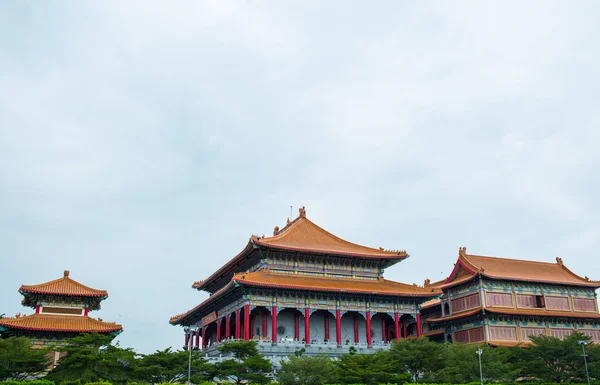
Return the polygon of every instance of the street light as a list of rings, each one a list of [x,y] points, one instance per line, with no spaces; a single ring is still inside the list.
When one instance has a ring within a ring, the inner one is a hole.
[[[483,385],[482,365],[481,356],[483,352],[480,345],[478,345],[478,349],[476,352],[476,353],[478,356],[479,361],[480,377],[480,381],[481,385]]]
[[[590,385],[590,381],[587,362],[587,357],[585,347],[588,343],[588,341],[582,340],[581,340],[577,342],[579,343],[577,344],[582,345],[583,351],[583,355],[586,373],[587,381],[588,385]]]
[[[191,365],[192,355],[193,337],[193,333],[196,332],[198,327],[194,326],[189,326],[186,330],[187,334],[192,333],[192,334],[189,335],[187,348],[189,352],[188,373],[188,382],[187,380],[188,385],[191,385]]]

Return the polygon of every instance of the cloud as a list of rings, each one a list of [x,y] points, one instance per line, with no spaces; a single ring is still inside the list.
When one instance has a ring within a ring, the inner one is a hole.
[[[385,3],[370,8],[359,2],[302,3],[184,2],[168,7],[158,2],[108,2],[98,3],[0,4],[0,222],[3,253],[2,312],[20,312],[18,285],[52,280],[69,267],[74,278],[88,285],[109,290],[110,296],[99,316],[125,324],[122,344],[146,352],[181,343],[181,331],[167,324],[168,317],[191,308],[207,296],[189,289],[192,282],[205,277],[242,249],[250,234],[268,234],[289,215],[289,207],[307,206],[309,218],[343,238],[368,245],[407,249],[412,258],[387,271],[386,277],[410,282],[447,275],[462,244],[478,253],[549,261],[561,254],[570,268],[580,273],[594,267],[589,258],[598,224],[598,115],[595,98],[600,83],[596,2],[583,2],[576,8],[557,2],[460,3],[428,5]]]

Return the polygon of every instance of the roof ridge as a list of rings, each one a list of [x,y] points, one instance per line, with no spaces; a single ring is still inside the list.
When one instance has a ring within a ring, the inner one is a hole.
[[[108,292],[103,289],[96,289],[89,286],[83,284],[69,277],[69,270],[64,270],[64,276],[56,279],[38,284],[28,285],[21,285],[19,291],[22,291],[32,293],[39,293],[43,294],[44,288],[61,282],[65,282],[79,287],[95,293],[104,295],[108,297]],[[84,294],[62,293],[59,291],[48,291],[48,293],[57,294],[68,296],[87,296]]]
[[[562,258],[561,258],[557,256],[556,259],[556,264],[563,269],[568,273],[574,277],[583,280],[581,281],[592,282],[600,282],[600,281],[596,280],[590,280],[590,278],[586,276],[582,277],[572,271],[563,264]]]

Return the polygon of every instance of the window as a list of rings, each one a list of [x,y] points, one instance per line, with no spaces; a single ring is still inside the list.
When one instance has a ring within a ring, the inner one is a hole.
[[[547,296],[546,299],[546,307],[547,309],[569,311],[570,309],[569,303],[568,301],[568,297],[563,297]]]
[[[496,306],[501,307],[513,307],[512,294],[510,293],[501,293],[488,292],[486,295],[486,300],[488,305],[494,307]]]
[[[573,329],[566,329],[552,328],[551,331],[551,336],[554,337],[561,339],[563,339],[568,336],[573,332]]]
[[[480,306],[480,300],[479,293],[469,295],[451,300],[452,306],[452,312],[454,313],[478,307]]]
[[[591,337],[594,342],[600,342],[600,330],[583,330],[579,329],[578,331],[587,336]]]
[[[491,325],[489,329],[490,335],[490,339],[497,341],[517,341],[516,327],[492,326]]]
[[[579,311],[596,311],[595,300],[590,298],[573,298],[573,300],[574,310]]]
[[[522,336],[522,340],[525,341],[530,341],[529,335],[530,336],[546,335],[545,334],[545,329],[543,328],[527,327],[523,327],[521,328]]]

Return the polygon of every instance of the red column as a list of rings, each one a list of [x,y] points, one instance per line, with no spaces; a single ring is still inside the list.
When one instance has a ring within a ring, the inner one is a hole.
[[[381,320],[382,337],[382,341],[387,341],[387,334],[385,318],[383,316]]]
[[[207,346],[208,339],[206,333],[206,326],[203,326],[202,331],[202,350],[205,350]]]
[[[87,306],[84,310],[84,316],[88,316],[89,312],[89,308]],[[39,305],[36,309],[36,312],[39,312]]]
[[[354,343],[358,343],[359,341],[359,335],[358,324],[359,324],[358,320],[358,316],[355,314],[353,318],[354,324]]]
[[[308,346],[309,345],[311,341],[310,338],[310,311],[308,307],[306,307],[305,310],[304,320],[305,326],[305,342]]]
[[[40,306],[38,303],[35,308],[35,312],[36,314],[40,313]],[[86,307],[84,311],[84,315],[87,316],[88,314],[88,308]]]
[[[417,329],[417,337],[421,337],[422,333],[421,317],[420,313],[417,313],[416,317]]]
[[[267,314],[267,310],[265,309],[262,314],[262,335],[264,336],[268,336],[268,323]]]
[[[299,315],[300,315],[298,311],[295,311],[294,316],[294,340],[299,340]]]
[[[240,310],[238,309],[236,309],[236,313],[235,332],[235,337],[236,339],[240,339],[241,320],[240,319]]]
[[[371,322],[370,311],[367,311],[366,314],[366,332],[367,344],[370,348],[372,346],[371,335]]]
[[[219,317],[217,320],[217,334],[216,338],[217,342],[221,341],[221,320]]]
[[[325,314],[324,323],[324,337],[328,342],[330,338],[329,317],[329,313],[327,313]]]
[[[341,336],[341,313],[339,309],[336,309],[336,339],[337,345],[342,345]]]
[[[272,328],[271,332],[272,334],[272,342],[275,343],[277,342],[277,306],[272,306],[272,311],[271,315],[272,319],[271,318]]]
[[[190,337],[189,333],[186,332],[185,337],[185,344],[184,342],[185,349],[186,351],[189,347],[189,341]]]
[[[232,314],[227,314],[226,317],[225,335],[225,338],[228,339],[229,339],[231,335],[230,330],[230,315]]]
[[[406,322],[403,319],[402,321],[403,337],[406,338],[408,337],[407,330],[408,330]]]
[[[396,339],[400,339],[400,335],[399,320],[399,316],[397,312],[395,312],[394,315],[394,330]]]
[[[244,307],[244,340],[248,341],[250,338],[250,307],[247,303]]]
[[[196,340],[195,345],[196,349],[199,349],[200,332],[200,331],[199,327],[196,331]]]

